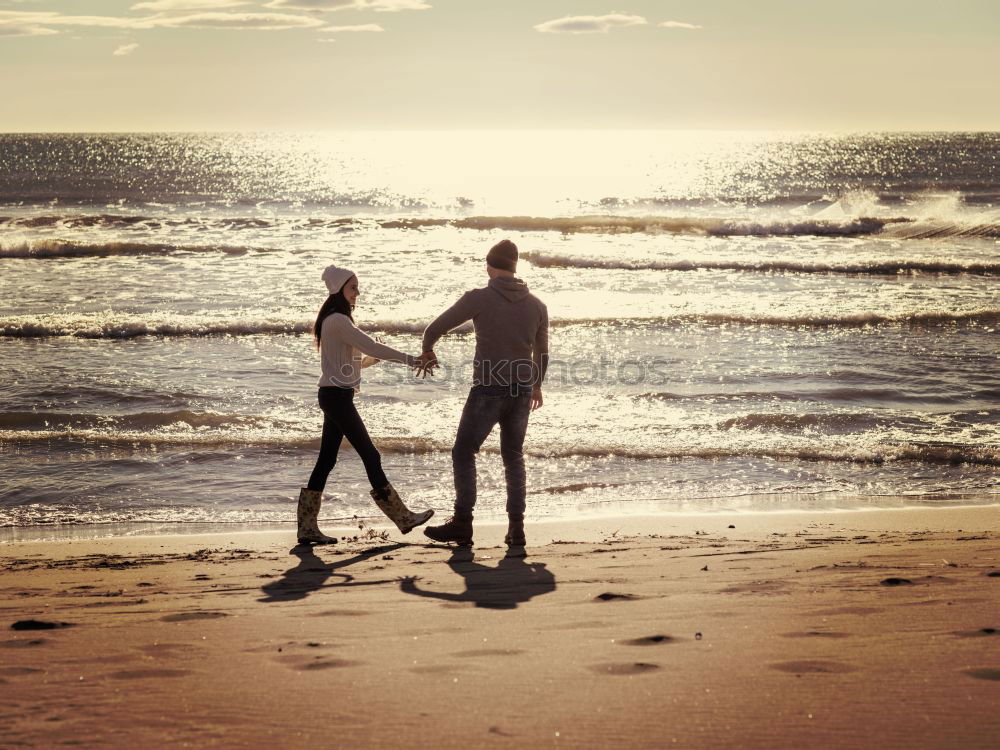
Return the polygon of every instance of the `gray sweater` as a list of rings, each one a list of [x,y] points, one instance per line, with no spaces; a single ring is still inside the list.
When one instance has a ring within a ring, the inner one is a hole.
[[[325,318],[321,328],[320,349],[322,373],[319,383],[320,388],[330,386],[360,390],[361,370],[365,365],[363,355],[413,366],[417,360],[412,356],[377,342],[358,328],[349,317],[341,313],[333,313]]]
[[[509,385],[515,382],[526,385],[541,384],[548,361],[548,315],[546,306],[536,297],[530,293],[525,282],[516,278],[495,278],[486,287],[466,292],[454,305],[443,313],[426,328],[423,337],[423,351],[430,351],[444,334],[472,319],[476,335],[474,383],[490,385]]]

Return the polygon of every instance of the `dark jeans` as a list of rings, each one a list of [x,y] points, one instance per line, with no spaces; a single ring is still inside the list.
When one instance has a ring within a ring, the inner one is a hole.
[[[520,387],[476,385],[472,388],[465,404],[452,453],[456,496],[455,511],[458,516],[471,514],[476,502],[476,454],[496,424],[500,425],[501,456],[504,464],[507,492],[507,512],[511,514],[523,514],[525,509],[526,481],[523,454],[523,446],[529,418],[531,399],[531,387]]]
[[[374,490],[384,487],[389,483],[382,469],[380,454],[372,442],[362,419],[353,402],[354,390],[335,387],[320,387],[318,396],[319,404],[324,414],[324,420],[320,452],[307,486],[311,490],[323,490],[329,474],[335,466],[342,439],[346,437],[363,462],[370,482]]]

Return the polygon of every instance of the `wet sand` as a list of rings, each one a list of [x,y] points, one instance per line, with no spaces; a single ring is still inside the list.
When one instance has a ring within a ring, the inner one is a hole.
[[[530,524],[527,558],[505,557],[502,526],[479,525],[473,554],[424,543],[423,536],[342,539],[335,547],[293,548],[292,532],[139,537],[63,542],[19,542],[0,545],[0,747],[125,746],[414,748],[687,747],[996,748],[1000,730],[1000,508],[969,508],[784,514],[673,515]]]

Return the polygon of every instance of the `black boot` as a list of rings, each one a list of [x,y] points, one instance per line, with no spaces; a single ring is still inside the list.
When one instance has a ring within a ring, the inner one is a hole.
[[[508,514],[509,521],[507,533],[504,540],[508,546],[514,546],[523,547],[526,543],[524,528],[524,514]]]
[[[444,543],[452,542],[462,546],[471,546],[473,542],[473,527],[471,515],[461,516],[451,516],[447,522],[439,526],[424,527],[424,535],[435,541]]]

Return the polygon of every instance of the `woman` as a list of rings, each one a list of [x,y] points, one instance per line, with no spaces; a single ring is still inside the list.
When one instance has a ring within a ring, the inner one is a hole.
[[[319,404],[324,414],[321,448],[316,464],[306,487],[301,489],[298,504],[298,541],[302,544],[333,544],[337,540],[322,533],[317,524],[322,495],[328,476],[335,464],[342,439],[346,437],[362,460],[372,487],[371,494],[376,504],[404,535],[433,516],[433,509],[415,513],[407,508],[384,474],[379,455],[352,400],[360,382],[360,369],[384,359],[401,363],[426,371],[426,362],[420,357],[410,356],[376,341],[355,326],[352,313],[359,295],[358,280],[354,272],[330,265],[322,274],[330,294],[319,311],[313,332],[321,355],[322,374],[319,384]]]

